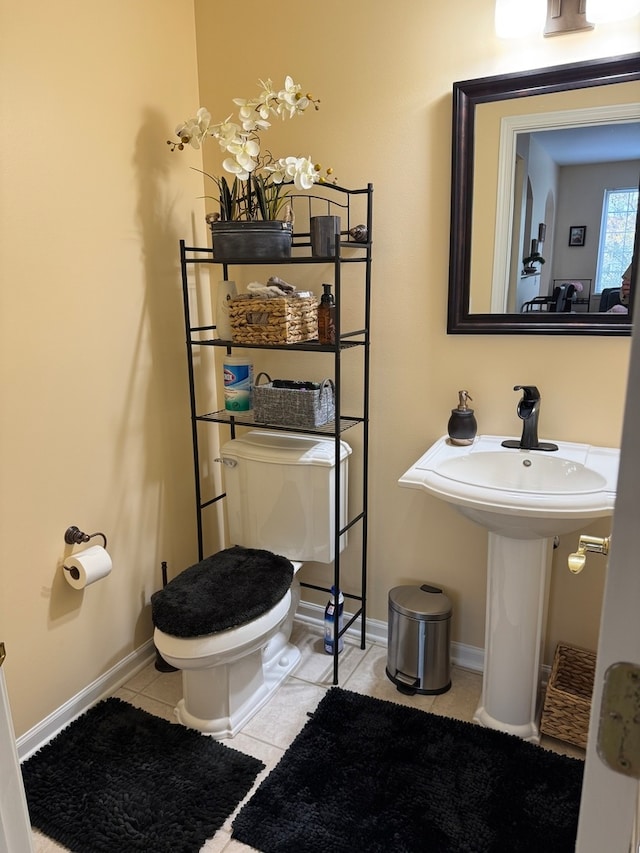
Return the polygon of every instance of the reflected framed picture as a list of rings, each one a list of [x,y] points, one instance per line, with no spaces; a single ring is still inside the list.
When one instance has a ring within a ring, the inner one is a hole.
[[[568,246],[576,246],[580,247],[585,245],[586,230],[586,226],[570,226]]]

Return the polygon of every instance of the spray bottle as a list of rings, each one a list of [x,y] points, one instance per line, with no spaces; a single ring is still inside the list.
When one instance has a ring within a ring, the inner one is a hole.
[[[325,609],[324,618],[324,648],[326,653],[333,654],[334,648],[334,631],[336,604],[336,595],[335,586],[331,586],[331,591],[330,599]],[[343,592],[338,591],[338,630],[342,631],[344,620],[343,614],[344,602]],[[341,635],[338,640],[338,652],[342,652],[344,645],[344,641]]]

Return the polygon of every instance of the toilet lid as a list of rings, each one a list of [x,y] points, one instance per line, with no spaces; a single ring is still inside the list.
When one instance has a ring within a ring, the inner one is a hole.
[[[293,566],[288,559],[265,550],[245,548],[237,546],[217,553],[188,568],[151,596],[152,622],[162,632],[179,637],[196,637],[228,629],[252,621],[274,607],[290,589],[293,576]]]

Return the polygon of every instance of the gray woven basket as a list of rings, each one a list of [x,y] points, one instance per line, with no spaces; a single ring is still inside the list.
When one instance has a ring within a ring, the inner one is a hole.
[[[263,372],[257,375],[253,389],[254,422],[258,423],[307,428],[313,428],[327,424],[335,418],[335,391],[333,381],[329,379],[317,384],[317,388],[309,389],[275,388],[269,375]],[[266,377],[267,382],[260,384],[261,377]]]

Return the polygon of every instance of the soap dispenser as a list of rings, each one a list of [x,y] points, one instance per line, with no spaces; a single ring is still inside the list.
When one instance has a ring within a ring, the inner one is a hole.
[[[468,408],[466,400],[472,400],[467,390],[459,390],[459,406],[451,411],[451,416],[448,422],[448,432],[451,443],[458,445],[468,445],[472,443],[477,433],[477,423],[475,418],[473,409]]]

